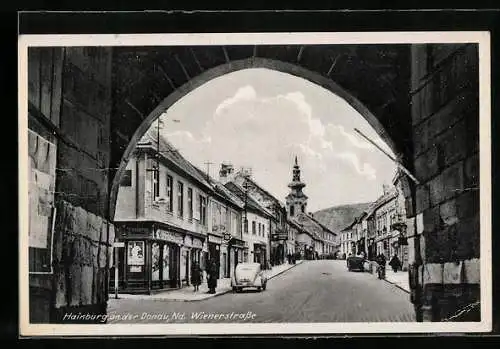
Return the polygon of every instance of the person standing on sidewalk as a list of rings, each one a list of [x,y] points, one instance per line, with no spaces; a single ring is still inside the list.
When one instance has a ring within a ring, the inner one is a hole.
[[[394,254],[394,255],[391,259],[389,263],[389,264],[392,268],[395,273],[399,270],[401,269],[401,262],[398,257],[397,254]]]
[[[207,266],[208,288],[209,289],[208,293],[213,294],[217,293],[216,292],[217,282],[217,265],[215,259],[212,258],[208,264]]]
[[[383,253],[382,253],[378,255],[376,260],[378,265],[377,266],[377,271],[379,279],[381,279],[385,278],[385,277],[386,258]]]
[[[191,278],[191,282],[194,287],[194,292],[195,292],[199,290],[199,286],[201,283],[202,275],[202,271],[200,266],[198,262],[194,262],[193,264],[192,262]]]

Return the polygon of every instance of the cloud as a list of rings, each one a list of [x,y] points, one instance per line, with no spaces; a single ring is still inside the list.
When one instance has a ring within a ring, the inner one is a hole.
[[[218,115],[226,109],[231,106],[237,103],[244,101],[251,101],[256,99],[257,95],[255,89],[250,84],[240,88],[236,91],[235,95],[222,101],[217,107],[214,114]]]
[[[193,143],[204,144],[213,142],[210,136],[205,136],[199,139],[198,139],[189,131],[182,130],[178,130],[173,132],[167,133],[164,134],[167,140],[172,141],[176,143],[180,143],[184,142]]]
[[[358,174],[365,176],[370,180],[376,180],[376,171],[369,163],[365,163],[361,164],[361,162],[356,154],[351,152],[345,152],[338,154],[334,155],[339,158],[348,162],[354,167]]]
[[[329,124],[328,127],[333,133],[336,133],[341,135],[346,139],[353,145],[358,148],[363,149],[371,149],[369,150],[375,149],[373,145],[361,139],[360,137],[345,131],[344,127],[340,125]]]

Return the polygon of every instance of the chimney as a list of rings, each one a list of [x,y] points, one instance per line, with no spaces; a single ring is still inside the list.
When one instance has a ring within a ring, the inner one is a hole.
[[[233,165],[229,163],[222,163],[220,169],[219,173],[219,177],[220,181],[224,184],[228,182],[232,176],[234,169]]]
[[[390,188],[389,185],[385,184],[383,184],[383,194],[385,195],[389,193],[390,192]]]

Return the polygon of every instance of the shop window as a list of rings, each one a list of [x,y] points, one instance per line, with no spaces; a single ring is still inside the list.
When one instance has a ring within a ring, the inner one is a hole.
[[[160,251],[159,244],[155,241],[152,245],[152,279],[153,281],[157,281],[159,280],[160,272]]]
[[[162,280],[166,281],[169,280],[169,260],[170,252],[169,245],[165,244],[163,247],[163,265],[162,276]]]

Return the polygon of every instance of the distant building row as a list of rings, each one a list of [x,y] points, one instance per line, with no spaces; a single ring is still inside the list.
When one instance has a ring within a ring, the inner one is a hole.
[[[392,187],[386,186],[383,187],[383,194],[364,211],[353,220],[350,225],[343,229],[340,234],[340,254],[344,256],[353,255],[364,253],[369,260],[374,260],[377,255],[384,254],[387,259],[397,255],[401,262],[404,270],[408,267],[408,261],[412,258],[407,254],[414,249],[408,247],[413,245],[413,236],[407,236],[407,232],[413,231],[412,227],[413,221],[406,217],[405,203],[401,181],[402,173],[398,171],[394,178]]]
[[[293,179],[289,186],[291,190],[284,204],[258,184],[244,171],[235,171],[230,164],[221,164],[219,181],[211,178],[189,162],[163,138],[157,139],[148,132],[138,145],[130,159],[118,193],[116,214],[114,218],[117,234],[117,241],[123,243],[124,247],[115,249],[119,279],[119,289],[124,292],[151,292],[156,289],[177,288],[190,284],[190,272],[193,262],[199,262],[203,269],[208,259],[214,259],[218,265],[219,278],[231,277],[237,263],[251,261],[258,262],[267,267],[285,262],[289,254],[294,254],[299,258],[312,259],[337,252],[336,235],[306,212],[307,198],[302,192],[304,184],[300,182],[300,171],[296,158],[293,173]]]

